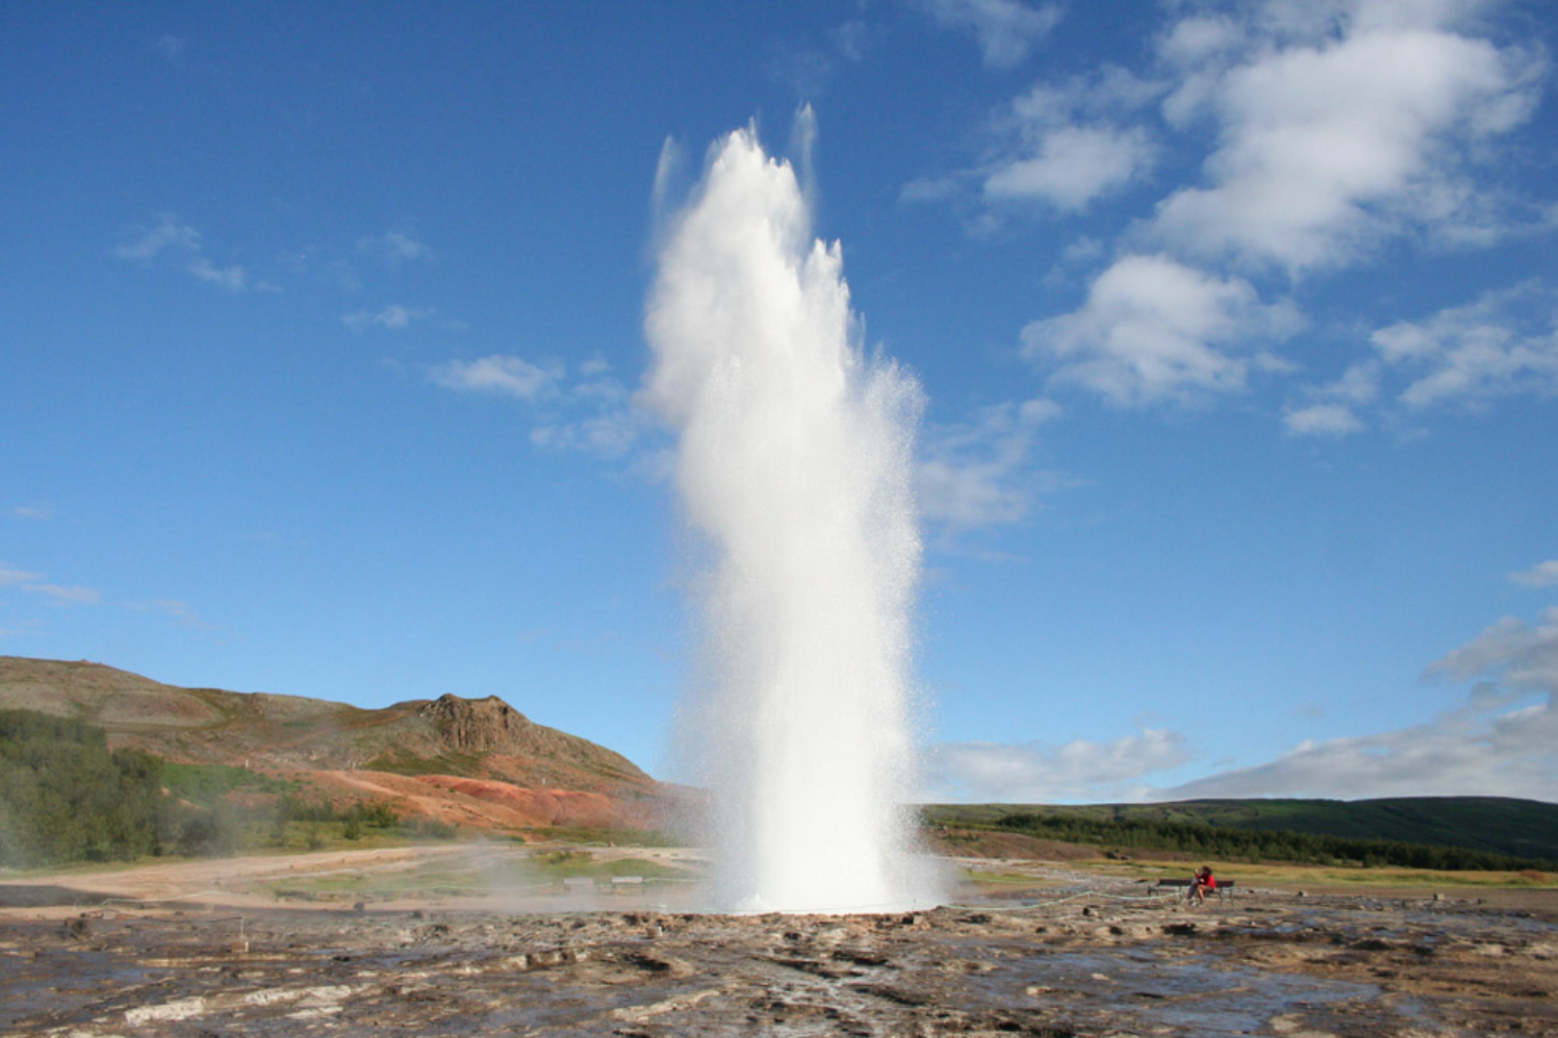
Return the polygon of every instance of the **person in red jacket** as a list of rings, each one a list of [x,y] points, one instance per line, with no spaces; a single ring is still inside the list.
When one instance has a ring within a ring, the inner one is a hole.
[[[1187,893],[1187,901],[1193,900],[1197,904],[1204,904],[1206,893],[1217,890],[1217,883],[1210,868],[1203,866],[1196,872],[1191,885]]]

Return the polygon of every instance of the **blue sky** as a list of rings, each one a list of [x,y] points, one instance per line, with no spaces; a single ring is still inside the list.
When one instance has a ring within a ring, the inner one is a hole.
[[[0,20],[0,654],[101,661],[175,684],[299,694],[374,706],[446,693],[501,696],[538,721],[592,738],[671,778],[665,749],[692,647],[679,590],[689,565],[664,462],[672,440],[636,397],[648,363],[642,313],[655,268],[657,200],[683,198],[713,141],[751,123],[772,152],[802,157],[793,116],[809,103],[819,130],[807,167],[818,235],[837,241],[865,338],[916,374],[927,400],[917,459],[926,569],[917,621],[929,797],[978,800],[1085,801],[1215,795],[1507,794],[1558,801],[1558,154],[1557,17],[1549,4],[1412,0],[1110,4],[908,0],[899,3],[446,5],[408,4],[6,4]]]

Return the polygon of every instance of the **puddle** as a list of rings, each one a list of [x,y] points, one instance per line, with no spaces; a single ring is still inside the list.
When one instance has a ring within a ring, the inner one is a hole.
[[[962,944],[960,953],[989,966],[988,971],[970,974],[953,998],[967,1005],[1011,1006],[1015,992],[1033,1003],[1078,1009],[1110,1007],[1124,1029],[1159,1034],[1218,1036],[1272,1034],[1270,1021],[1280,1017],[1294,1022],[1293,1030],[1329,1031],[1335,1019],[1344,1017],[1354,1033],[1362,1017],[1375,1018],[1380,1025],[1393,1029],[1405,1021],[1395,1013],[1379,1005],[1381,990],[1373,985],[1262,970],[1233,962],[1229,954],[1214,946],[1198,948],[1194,955],[1173,953],[1159,944],[1084,952],[1046,952],[1021,945],[990,948],[988,942]]]

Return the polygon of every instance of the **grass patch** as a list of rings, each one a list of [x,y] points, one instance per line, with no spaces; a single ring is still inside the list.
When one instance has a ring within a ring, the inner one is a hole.
[[[575,827],[538,827],[524,830],[523,839],[528,842],[553,842],[602,847],[628,847],[665,848],[681,846],[684,841],[673,834],[657,830],[615,829]]]
[[[614,877],[638,876],[648,883],[697,879],[699,874],[690,869],[637,858],[599,860],[588,850],[551,851],[536,856],[418,863],[413,867],[377,870],[357,869],[291,878],[259,885],[256,890],[284,900],[384,900],[493,895],[507,893],[544,893],[554,889],[566,879],[589,878],[606,884]]]
[[[1028,873],[982,870],[970,868],[964,870],[965,880],[980,885],[1038,887],[1056,887],[1066,885],[1066,881],[1056,877],[1036,876]]]
[[[379,755],[364,765],[365,769],[412,777],[424,775],[449,775],[462,776],[479,774],[483,756],[477,754],[449,753],[434,757],[424,757],[396,749]]]
[[[162,766],[163,781],[172,794],[201,804],[210,804],[219,798],[233,792],[251,792],[283,794],[296,791],[299,785],[298,781],[282,779],[252,771],[248,768],[219,764],[199,764],[166,762]]]
[[[1335,886],[1423,888],[1473,888],[1558,889],[1558,875],[1533,870],[1515,871],[1430,870],[1393,866],[1374,867],[1241,862],[1210,859],[1205,862],[1219,879],[1233,880],[1242,886],[1272,885],[1285,886]],[[1075,862],[1071,866],[1087,871],[1121,877],[1151,880],[1161,878],[1189,878],[1196,865],[1184,862],[1140,860],[1128,862]]]

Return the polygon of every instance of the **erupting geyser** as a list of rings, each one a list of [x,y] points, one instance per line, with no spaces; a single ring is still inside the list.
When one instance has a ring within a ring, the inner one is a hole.
[[[812,239],[809,207],[790,165],[768,158],[751,130],[734,132],[715,146],[704,178],[666,236],[645,322],[654,357],[644,397],[680,433],[675,476],[688,521],[709,547],[710,565],[697,589],[706,629],[700,672],[683,718],[713,810],[718,907],[729,910],[884,911],[934,901],[934,885],[912,845],[914,828],[902,801],[912,790],[913,746],[909,728],[911,612],[922,556],[912,489],[912,447],[922,402],[917,382],[884,358],[866,356],[849,302],[839,247]]]

